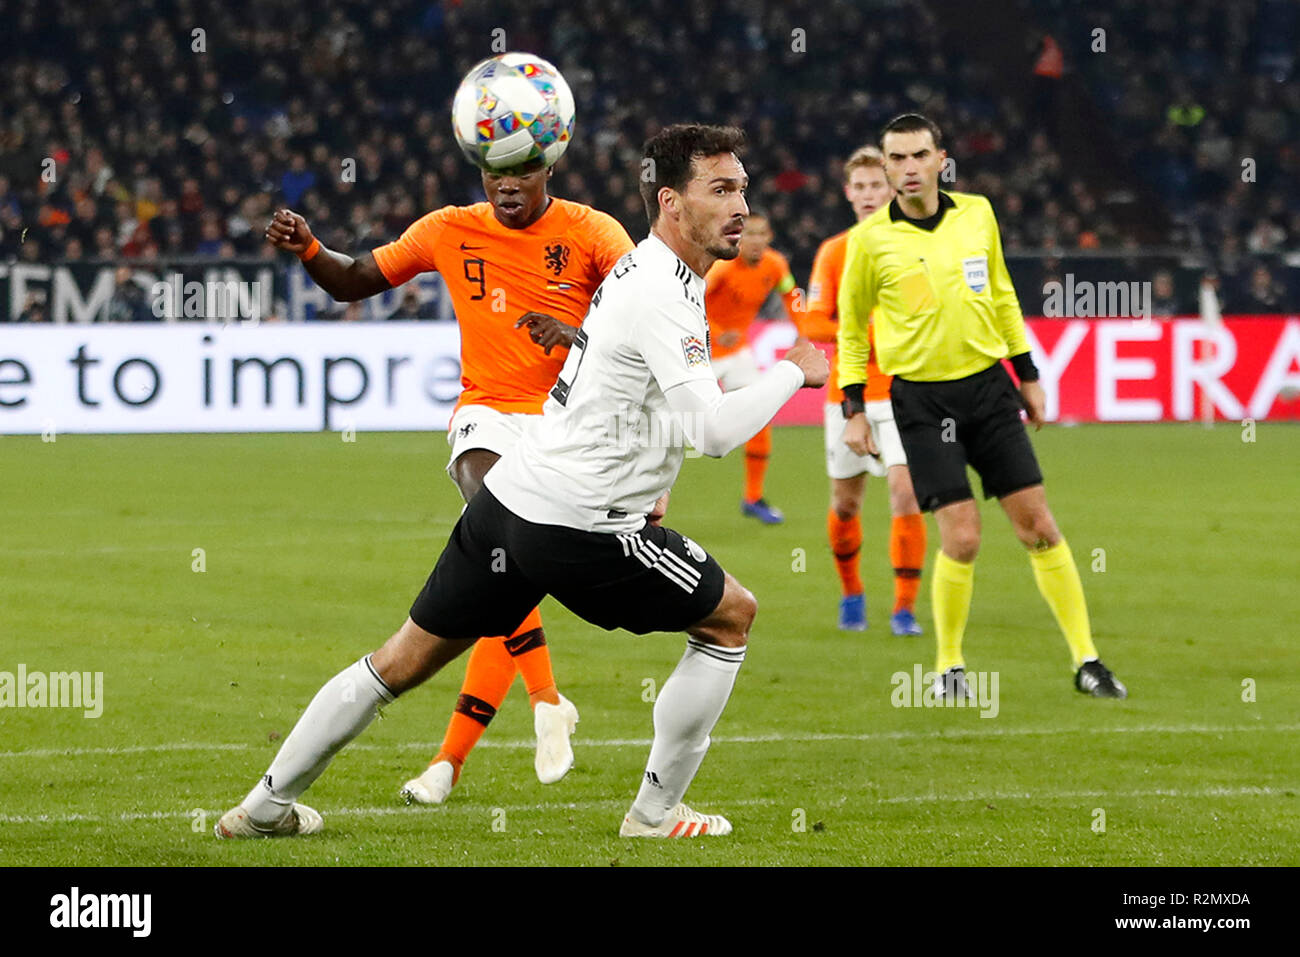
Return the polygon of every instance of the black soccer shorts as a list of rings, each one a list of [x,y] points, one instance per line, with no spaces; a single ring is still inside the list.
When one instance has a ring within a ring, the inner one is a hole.
[[[928,512],[973,496],[966,469],[968,464],[979,474],[985,498],[1000,498],[1044,481],[1021,415],[1021,398],[1001,361],[984,371],[955,381],[921,382],[894,377],[891,386],[891,402],[919,506]]]
[[[464,639],[511,634],[547,593],[582,618],[607,630],[622,628],[637,634],[681,631],[707,617],[718,606],[724,590],[724,573],[719,564],[692,540],[669,528],[648,525],[635,532],[612,534],[528,522],[506,509],[485,486],[476,494],[463,513],[426,584],[410,609],[410,618],[423,629],[446,639]]]

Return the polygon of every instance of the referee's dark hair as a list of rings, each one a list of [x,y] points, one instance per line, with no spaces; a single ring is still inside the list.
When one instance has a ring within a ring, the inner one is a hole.
[[[904,113],[890,120],[881,131],[880,138],[880,145],[883,153],[884,137],[891,132],[902,133],[916,132],[927,130],[932,134],[935,150],[942,149],[942,134],[938,125],[927,117],[917,113]]]
[[[693,160],[723,153],[738,153],[744,144],[744,133],[738,127],[695,124],[674,124],[665,128],[644,143],[639,187],[651,227],[655,224],[659,215],[658,192],[665,186],[681,192],[691,177]]]

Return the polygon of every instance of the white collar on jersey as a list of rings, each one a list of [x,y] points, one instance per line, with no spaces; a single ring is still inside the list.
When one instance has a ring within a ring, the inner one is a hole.
[[[643,243],[650,243],[651,247],[662,251],[662,255],[666,256],[678,265],[679,278],[683,278],[683,272],[701,284],[705,283],[705,278],[696,272],[690,267],[657,235],[651,232]]]

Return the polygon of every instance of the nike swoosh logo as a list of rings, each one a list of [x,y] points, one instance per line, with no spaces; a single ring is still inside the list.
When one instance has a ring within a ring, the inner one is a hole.
[[[465,251],[472,250],[479,250],[487,247],[484,246],[476,245],[467,245],[464,241],[460,245],[460,249]]]

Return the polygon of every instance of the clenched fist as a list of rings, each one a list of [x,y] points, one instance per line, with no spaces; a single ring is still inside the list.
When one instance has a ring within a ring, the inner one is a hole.
[[[276,210],[266,229],[265,236],[274,247],[300,255],[306,251],[314,239],[313,235],[304,217],[288,209]]]
[[[798,342],[787,351],[783,358],[797,364],[804,374],[804,387],[816,388],[824,385],[829,379],[829,362],[819,348],[805,340]]]

